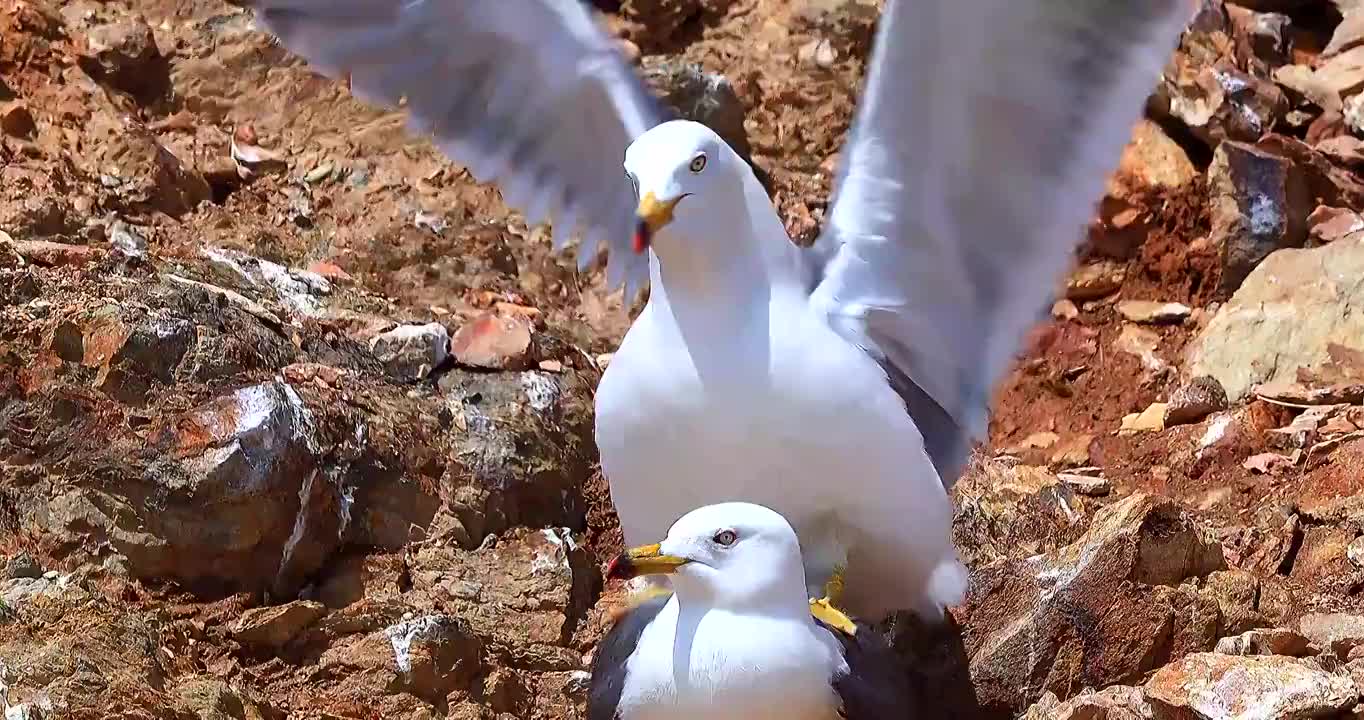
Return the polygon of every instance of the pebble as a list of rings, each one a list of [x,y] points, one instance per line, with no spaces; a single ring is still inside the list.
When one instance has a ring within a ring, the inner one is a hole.
[[[1133,322],[1148,324],[1165,324],[1182,322],[1189,317],[1193,309],[1181,303],[1168,303],[1140,300],[1124,300],[1117,303],[1117,311],[1126,319]]]

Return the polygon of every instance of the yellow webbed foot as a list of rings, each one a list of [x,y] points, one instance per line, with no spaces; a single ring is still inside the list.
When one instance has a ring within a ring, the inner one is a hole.
[[[818,620],[831,627],[841,631],[850,636],[856,634],[857,628],[853,620],[832,605],[828,598],[810,599],[810,612]]]
[[[834,603],[839,602],[843,593],[844,587],[843,575],[845,569],[843,565],[837,565],[824,587],[824,597],[810,600],[810,612],[818,620],[849,635],[855,635],[857,630],[855,622],[841,611],[834,607]]]

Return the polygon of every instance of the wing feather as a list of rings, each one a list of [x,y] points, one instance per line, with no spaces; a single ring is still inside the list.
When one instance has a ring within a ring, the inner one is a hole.
[[[813,299],[840,334],[877,356],[914,416],[945,485],[951,486],[970,453],[970,443],[984,434],[991,389],[1011,363],[1028,328],[1043,316],[1058,278],[1066,270],[1132,128],[1194,8],[1185,0],[887,0],[868,73],[867,87],[845,150],[828,221],[811,254]]]
[[[601,245],[608,249],[612,287],[626,281],[638,286],[647,280],[647,259],[629,250],[634,221],[633,191],[621,168],[626,148],[636,137],[663,120],[662,110],[580,0],[254,0],[261,26],[279,37],[284,46],[333,78],[349,73],[354,96],[375,104],[395,106],[406,97],[410,127],[434,135],[437,147],[483,182],[497,182],[507,204],[523,213],[531,223],[548,218],[555,222],[554,243],[558,251],[580,232],[579,266],[588,267]]]

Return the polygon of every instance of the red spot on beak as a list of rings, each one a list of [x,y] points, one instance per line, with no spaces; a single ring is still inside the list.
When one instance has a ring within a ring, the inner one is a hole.
[[[650,244],[652,233],[645,221],[640,220],[637,224],[633,239],[633,249],[636,254],[642,254],[647,250]]]
[[[624,553],[620,553],[611,560],[607,565],[603,576],[607,579],[620,579],[626,576],[630,562],[628,558]]]

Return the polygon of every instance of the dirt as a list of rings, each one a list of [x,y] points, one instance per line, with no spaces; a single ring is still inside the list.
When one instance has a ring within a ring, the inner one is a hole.
[[[11,117],[0,140],[0,551],[30,558],[51,578],[10,575],[0,613],[0,682],[37,717],[262,718],[581,717],[585,663],[621,598],[596,570],[622,542],[589,434],[591,389],[632,317],[596,266],[583,273],[469,175],[403,128],[401,115],[362,105],[251,27],[249,12],[218,0],[0,0],[0,117]],[[1042,323],[997,392],[989,437],[958,492],[958,542],[987,588],[953,616],[966,640],[908,639],[907,655],[933,656],[959,692],[973,693],[963,663],[993,623],[989,588],[1012,588],[1009,572],[1029,554],[1057,552],[1090,532],[1089,521],[1122,499],[1143,493],[1175,502],[1182,533],[1195,525],[1216,538],[1231,568],[1256,575],[1256,623],[1280,624],[1315,609],[1364,611],[1364,577],[1343,548],[1364,530],[1350,500],[1364,489],[1364,446],[1351,439],[1274,473],[1245,466],[1302,409],[1257,399],[1231,407],[1228,437],[1200,451],[1212,420],[1135,434],[1118,433],[1125,417],[1167,399],[1185,382],[1184,353],[1223,301],[1204,178],[1210,153],[1184,134],[1198,177],[1190,184],[1122,199],[1142,217],[1139,241],[1115,259],[1101,227],[1076,262],[1114,262],[1126,269],[1120,288],[1076,303],[1076,316]],[[653,61],[690,62],[728,78],[744,106],[750,151],[793,238],[805,242],[817,231],[870,44],[876,6],[852,0],[608,3],[604,22]],[[391,377],[370,351],[372,338],[400,324],[464,327],[491,315],[530,323],[532,340],[513,363],[473,369],[448,361],[417,382]],[[1193,309],[1184,322],[1140,327],[1154,340],[1158,369],[1122,348],[1134,326],[1117,312],[1122,300],[1183,302]],[[1142,636],[1141,588],[1122,577],[1124,605],[1097,640]],[[1109,494],[1083,498],[1054,483],[1056,471],[1098,466]],[[287,385],[261,421],[233,393]],[[1212,593],[1161,588],[1169,608],[1207,608]],[[231,155],[234,141],[273,157],[245,178]],[[1196,627],[1159,651],[1167,662],[1205,641]],[[1024,696],[980,709],[980,716],[1016,715],[1042,690]],[[820,40],[836,51],[828,68],[809,59]],[[1040,468],[1049,481],[1029,486],[1017,466]],[[409,670],[402,670],[396,637],[410,646]],[[252,615],[288,604],[289,613]]]

